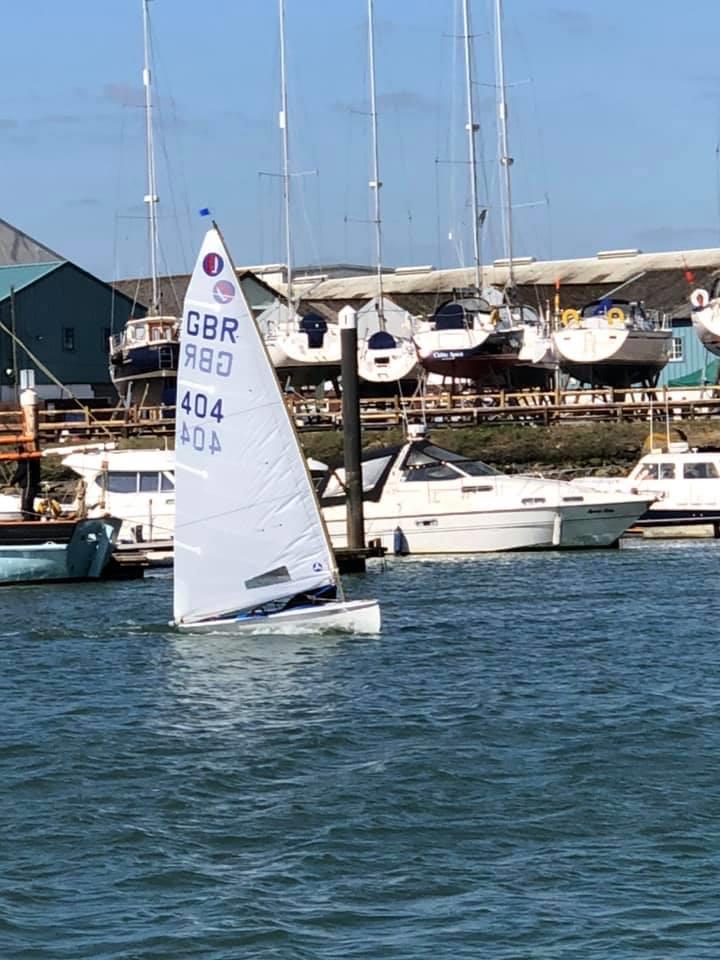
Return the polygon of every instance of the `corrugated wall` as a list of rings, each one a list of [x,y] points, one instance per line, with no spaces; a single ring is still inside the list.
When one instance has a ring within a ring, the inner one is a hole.
[[[16,293],[15,298],[15,327],[17,335],[62,383],[90,383],[101,396],[115,397],[108,370],[108,337],[111,326],[117,331],[125,324],[130,314],[131,304],[108,285],[68,263]],[[6,386],[12,384],[12,347],[10,337],[0,333],[0,382]],[[10,299],[6,298],[0,305],[0,320],[11,327]],[[24,351],[17,347],[18,368],[31,368],[35,366]],[[36,368],[37,383],[48,383],[48,378]]]

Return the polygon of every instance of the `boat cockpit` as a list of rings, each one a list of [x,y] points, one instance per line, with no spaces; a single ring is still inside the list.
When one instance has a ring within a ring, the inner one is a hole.
[[[177,319],[173,317],[145,317],[128,320],[120,336],[115,335],[110,338],[111,351],[119,349],[129,349],[135,347],[161,344],[171,342],[177,342],[179,334],[179,324]]]
[[[322,349],[325,337],[328,331],[328,325],[326,320],[318,314],[314,313],[309,313],[299,318],[298,325],[299,332],[306,335],[309,349]]]
[[[643,303],[606,297],[591,302],[583,307],[580,313],[582,327],[589,328],[612,326],[624,329],[651,330],[655,329],[656,323],[649,317]]]

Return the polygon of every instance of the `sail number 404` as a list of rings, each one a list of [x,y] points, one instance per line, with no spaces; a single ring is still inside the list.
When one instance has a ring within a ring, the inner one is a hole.
[[[182,410],[189,414],[201,419],[210,418],[215,419],[218,424],[223,420],[224,416],[222,409],[223,402],[222,398],[218,398],[211,406],[211,402],[207,395],[201,392],[192,393],[190,390],[185,391],[180,405]]]
[[[194,449],[199,452],[208,452],[212,455],[222,452],[222,449],[217,432],[213,429],[198,425],[191,428],[183,421],[181,426],[180,437],[180,442],[184,445],[191,444]]]

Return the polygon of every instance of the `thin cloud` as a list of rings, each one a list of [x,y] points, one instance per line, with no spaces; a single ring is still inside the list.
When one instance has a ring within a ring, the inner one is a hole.
[[[597,30],[598,22],[589,12],[568,8],[558,8],[549,8],[544,18],[548,25],[556,27],[573,36],[584,36]]]
[[[715,227],[704,225],[700,225],[684,227],[660,226],[639,231],[635,233],[635,243],[640,249],[649,248],[672,249],[689,249],[698,245],[713,247],[720,245],[720,224]]]
[[[43,126],[47,125],[54,126],[63,126],[72,125],[80,123],[82,118],[78,115],[64,114],[48,114],[44,116],[36,118],[33,123]]]
[[[377,97],[378,111],[382,113],[390,111],[409,112],[426,112],[438,110],[438,101],[417,92],[406,90],[400,90],[381,94]],[[344,113],[353,113],[365,116],[370,116],[370,105],[368,101],[337,101],[331,106],[334,111]]]
[[[142,87],[133,86],[113,83],[104,84],[100,99],[104,101],[125,107],[131,106],[136,107],[140,107],[144,106],[144,92]]]

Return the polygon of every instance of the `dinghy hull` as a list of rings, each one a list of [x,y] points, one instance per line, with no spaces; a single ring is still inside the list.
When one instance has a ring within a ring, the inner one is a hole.
[[[226,618],[199,622],[174,624],[181,630],[194,633],[252,634],[257,635],[323,633],[379,634],[381,626],[381,617],[379,603],[373,600],[339,601],[320,606],[302,607],[263,616],[246,616],[235,619]]]

